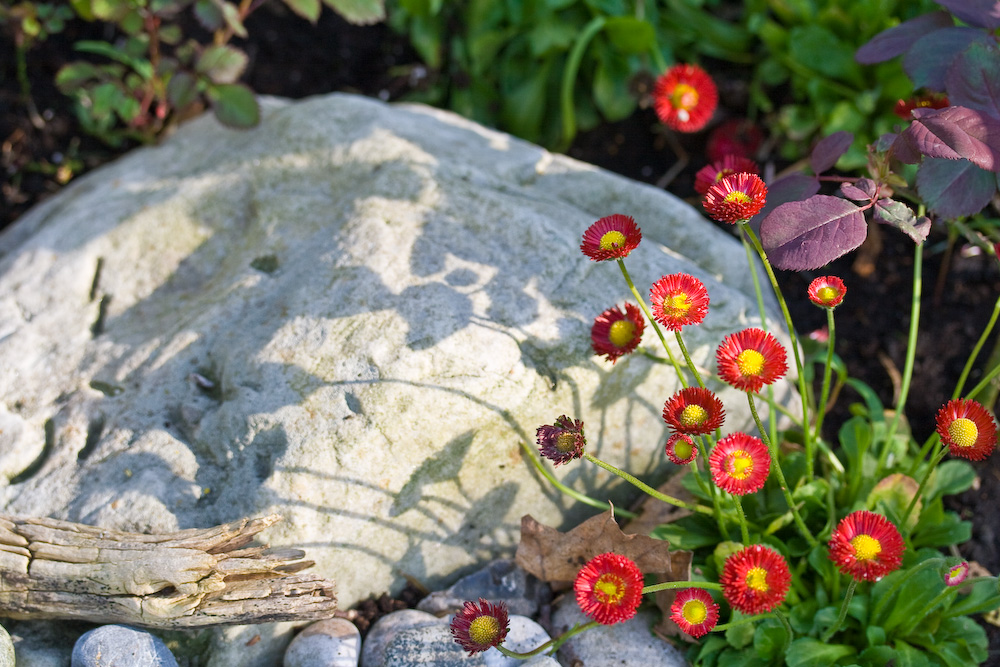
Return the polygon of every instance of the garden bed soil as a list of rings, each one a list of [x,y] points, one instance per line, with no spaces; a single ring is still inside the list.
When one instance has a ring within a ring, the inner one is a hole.
[[[10,225],[26,210],[64,186],[69,180],[118,156],[132,146],[111,149],[81,132],[68,99],[55,90],[53,78],[61,65],[79,57],[71,48],[74,41],[104,37],[97,26],[74,21],[65,31],[30,50],[28,71],[32,99],[39,113],[32,123],[16,79],[14,49],[9,34],[0,35],[0,166],[4,173],[0,198],[0,226]],[[327,10],[314,28],[289,13],[266,11],[252,17],[248,23],[251,40],[242,44],[252,59],[245,80],[258,93],[294,98],[337,91],[357,93],[397,101],[425,81],[424,71],[407,42],[384,26],[352,27]],[[853,253],[818,272],[779,272],[779,279],[801,334],[824,328],[826,314],[803,298],[810,279],[822,274],[840,275],[848,285],[847,299],[837,310],[837,350],[852,376],[872,386],[885,405],[892,405],[904,365],[911,296],[912,241],[894,230],[880,227],[871,236],[881,240],[881,247],[870,254]],[[930,283],[924,286],[920,335],[906,411],[914,435],[921,442],[933,432],[935,411],[949,398],[968,355],[990,317],[1000,286],[996,259],[958,247],[948,261],[946,232],[935,228],[926,244],[924,269]],[[651,110],[645,109],[622,122],[605,124],[578,137],[568,152],[572,156],[640,181],[656,184],[677,160]],[[1000,455],[976,464],[979,480],[975,488],[949,500],[951,508],[973,523],[972,539],[960,548],[961,556],[976,561],[993,573],[1000,572],[1000,513],[992,511],[1000,499]],[[704,165],[705,132],[680,138],[692,161],[666,188],[697,206],[699,202],[692,188],[695,171]],[[362,630],[384,613],[415,604],[422,593],[414,587],[395,597],[384,596],[361,603],[352,612]],[[846,389],[827,425],[834,429],[848,414],[846,405],[860,398]],[[987,624],[992,652],[988,665],[1000,665],[1000,629]],[[710,69],[723,90],[739,88],[739,81],[724,68]],[[974,372],[968,386],[979,381]],[[722,107],[720,114],[738,112]]]

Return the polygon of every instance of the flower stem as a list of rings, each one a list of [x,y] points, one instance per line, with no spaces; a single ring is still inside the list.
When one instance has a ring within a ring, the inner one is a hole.
[[[645,586],[642,590],[642,594],[652,593],[665,590],[671,590],[687,588],[700,588],[710,590],[722,591],[721,584],[715,582],[703,581],[671,581]]]
[[[624,263],[623,259],[618,258],[617,261],[623,276],[631,291],[660,340],[677,374],[682,387],[687,387],[688,385],[681,368],[669,347],[663,334],[645,301],[636,288]]]
[[[939,451],[934,457],[930,463],[926,472],[920,482],[917,491],[907,507],[900,521],[900,527],[905,528],[909,517],[920,497],[931,475],[937,466],[948,452],[947,446],[942,445]]]
[[[617,475],[651,496],[668,503],[691,511],[706,514],[712,514],[713,510],[702,505],[692,504],[662,493],[647,485],[630,474],[586,452],[583,457],[604,469]]]
[[[739,496],[735,494],[731,494],[737,513],[741,530],[742,543],[748,547],[750,544],[748,526],[745,514]]]
[[[762,438],[768,448],[772,461],[772,467],[778,478],[779,485],[791,512],[796,525],[811,547],[816,547],[818,543],[803,521],[795,505],[784,476],[779,460],[777,443],[773,443],[762,426],[752,394],[748,392],[747,396],[751,412],[760,432]]]
[[[528,652],[521,653],[507,649],[501,645],[496,646],[499,652],[508,657],[519,659],[526,659],[539,654],[545,650],[550,649],[550,655],[555,653],[566,641],[574,636],[599,625],[598,621],[591,621],[584,624],[577,624],[573,627],[555,639],[551,639],[543,644]]]
[[[595,36],[604,28],[606,21],[603,16],[596,16],[579,33],[567,60],[563,73],[560,92],[560,105],[562,117],[562,142],[567,148],[572,141],[576,133],[576,122],[573,99],[574,85],[577,79],[577,75],[586,47]]]
[[[683,355],[688,368],[694,377],[700,388],[706,388],[700,373],[691,358],[679,330],[674,332],[679,347]]]
[[[972,350],[958,381],[951,398],[956,400],[960,395],[972,366],[995,325],[1000,314],[1000,296],[995,303],[992,315],[981,336]]]
[[[725,631],[731,628],[743,625],[760,620],[771,617],[772,613],[767,613],[763,614],[759,614],[751,616],[747,616],[727,623],[718,625],[713,628],[713,632]]]
[[[857,580],[852,578],[845,595],[838,618],[834,624],[824,632],[820,640],[824,644],[828,642],[842,624],[847,614],[849,604],[852,598],[857,585]]]
[[[711,498],[713,506],[713,512],[719,528],[721,540],[728,540],[728,532],[725,520],[722,513],[717,491],[717,487],[713,484],[708,484],[702,476],[701,470],[699,468],[699,461],[697,457],[694,463],[696,480],[703,492]],[[698,438],[698,445],[701,457],[701,461],[707,466],[708,457],[706,445],[703,438]]]
[[[833,308],[827,308],[828,328],[829,336],[827,344],[828,345],[821,392],[820,401],[817,407],[815,430],[816,439],[822,439],[822,429],[823,423],[827,409],[827,404],[829,400],[830,385],[832,374],[832,365],[835,341],[835,321]]]

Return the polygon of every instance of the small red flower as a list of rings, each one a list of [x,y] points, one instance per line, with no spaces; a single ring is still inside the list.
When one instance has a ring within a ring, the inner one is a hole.
[[[912,111],[917,108],[941,109],[949,106],[949,101],[946,95],[931,93],[912,97],[906,100],[901,99],[895,104],[894,113],[903,120],[912,120]]]
[[[991,454],[997,442],[997,428],[992,416],[982,405],[972,399],[953,399],[943,406],[936,415],[937,431],[942,441],[949,446],[950,453],[955,456],[975,461],[984,459]]]
[[[701,68],[696,65],[680,64],[672,67],[658,78],[653,89],[653,100],[655,111],[663,123],[674,130],[687,133],[699,131],[710,121],[718,102],[718,90],[712,78]]]
[[[709,133],[706,148],[706,154],[709,161],[715,162],[721,159],[726,155],[733,155],[751,159],[763,143],[764,137],[758,126],[748,119],[731,118],[721,123]]]
[[[714,161],[701,169],[696,173],[694,187],[695,191],[704,196],[712,185],[718,183],[727,176],[738,173],[746,173],[759,174],[759,167],[753,160],[735,155],[725,155],[721,159]]]
[[[849,575],[858,581],[876,581],[900,567],[902,560],[901,555],[905,548],[903,540],[896,526],[883,516],[866,510],[860,510],[847,515],[838,525],[834,531],[828,544],[831,559],[842,573]]]
[[[594,320],[591,333],[592,347],[596,355],[605,355],[606,359],[613,363],[620,357],[634,351],[640,342],[644,329],[645,323],[641,311],[637,306],[627,303],[623,312],[618,306],[606,310]]]
[[[665,453],[669,460],[675,464],[680,465],[686,465],[692,462],[695,458],[697,454],[697,449],[693,440],[689,435],[682,433],[673,433],[668,439],[665,446]]]
[[[662,415],[665,422],[676,432],[692,435],[702,435],[707,434],[722,426],[725,415],[723,404],[712,391],[701,387],[689,387],[680,390],[665,402]]]
[[[702,637],[713,629],[717,624],[719,616],[719,606],[705,589],[691,587],[684,589],[678,593],[671,606],[671,618],[680,628],[684,632],[695,638]]]
[[[722,489],[735,495],[744,495],[758,491],[766,481],[770,467],[770,455],[767,448],[759,438],[737,431],[719,440],[709,456],[709,468],[712,473],[713,481]]]
[[[536,441],[542,456],[552,461],[557,466],[573,459],[582,457],[586,443],[583,428],[583,422],[579,420],[572,420],[563,414],[556,420],[554,425],[542,425],[536,431]]]
[[[724,597],[731,606],[742,613],[750,615],[770,611],[782,603],[790,587],[791,575],[787,564],[782,556],[771,548],[759,544],[755,544],[745,548],[729,557],[725,562],[719,581],[722,587]]]
[[[643,574],[632,560],[622,555],[611,553],[606,553],[593,557],[579,572],[574,583],[574,590],[578,604],[585,615],[603,625],[610,625],[633,618],[642,599]]]
[[[740,390],[747,392],[758,392],[763,385],[771,384],[782,377],[787,372],[786,352],[773,335],[758,328],[749,328],[726,337],[718,348],[716,356],[719,375],[727,383]]]
[[[753,217],[763,208],[766,202],[767,189],[760,177],[752,173],[735,173],[724,178],[710,187],[704,197],[703,206],[708,215],[718,221],[732,224]]]
[[[706,288],[701,281],[688,274],[679,273],[662,277],[651,286],[650,295],[653,318],[669,330],[678,331],[687,325],[701,323],[708,312],[709,298]]]
[[[466,601],[463,608],[452,619],[450,629],[454,639],[462,648],[468,651],[470,656],[501,644],[506,637],[509,629],[508,613],[505,603],[500,602],[495,605],[480,597],[478,605],[470,601]]]
[[[944,577],[944,581],[947,586],[957,586],[963,584],[969,573],[969,563],[964,561],[948,569]]]
[[[814,279],[810,284],[807,291],[809,298],[815,305],[826,308],[834,308],[842,302],[846,293],[846,287],[841,279],[835,276],[825,276]]]
[[[615,214],[601,218],[595,222],[585,231],[580,248],[583,253],[595,261],[602,261],[610,259],[624,258],[637,247],[641,240],[641,232],[632,217],[619,214]]]

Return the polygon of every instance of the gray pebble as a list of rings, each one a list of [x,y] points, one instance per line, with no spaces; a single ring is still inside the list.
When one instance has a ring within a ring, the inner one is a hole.
[[[509,631],[503,643],[504,647],[511,651],[523,653],[533,650],[550,640],[548,633],[536,622],[524,616],[514,615],[509,617]],[[524,660],[507,657],[493,647],[482,654],[486,667],[522,667],[526,664]]]
[[[0,625],[0,667],[14,667],[15,663],[15,655],[13,642],[8,632]]]
[[[533,616],[537,613],[539,606],[550,601],[552,596],[549,586],[526,572],[509,559],[499,559],[490,563],[486,567],[459,580],[447,590],[432,593],[418,603],[417,608],[437,615],[455,613],[461,609],[465,601],[483,598],[495,603],[506,602],[510,614]]]
[[[659,667],[687,667],[687,663],[679,650],[653,634],[650,629],[657,621],[655,612],[640,610],[631,620],[608,626],[599,626],[583,632],[567,641],[558,652],[559,661],[567,666],[577,660],[588,667],[611,665],[655,665]],[[552,620],[555,632],[560,633],[578,623],[585,623],[591,621],[580,610],[573,596],[565,596],[555,610]]]
[[[370,629],[362,646],[361,667],[383,667],[387,665],[385,655],[387,647],[396,635],[403,631],[442,623],[441,619],[429,613],[412,609],[404,609],[389,614],[379,619]]]
[[[148,632],[123,625],[105,625],[90,631],[81,636],[74,646],[71,663],[71,667],[177,667],[177,662],[162,640]]]
[[[357,667],[359,663],[361,641],[360,632],[354,624],[345,619],[333,618],[311,624],[295,637],[284,654],[283,667]]]

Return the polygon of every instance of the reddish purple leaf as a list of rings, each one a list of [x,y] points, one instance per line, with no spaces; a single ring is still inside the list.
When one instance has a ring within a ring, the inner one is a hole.
[[[773,210],[762,222],[760,233],[761,242],[772,265],[785,270],[812,270],[824,265],[861,245],[867,234],[867,224],[860,208],[846,199],[825,195],[815,195],[803,201],[785,203]]]
[[[1000,49],[995,45],[973,44],[955,58],[948,72],[946,87],[951,104],[985,112],[995,118],[1000,118]]]
[[[901,202],[887,198],[883,198],[877,202],[873,210],[873,219],[884,224],[889,224],[904,232],[916,243],[921,243],[926,239],[931,227],[931,222],[929,218],[922,216],[918,219],[910,208]]]
[[[955,160],[965,158],[980,167],[992,171],[1000,171],[1000,121],[981,112],[963,107],[952,106],[942,109],[914,109],[913,114],[915,119],[905,131],[898,136],[892,147],[893,156],[905,163],[917,163],[922,156]]]
[[[940,28],[950,27],[954,25],[953,19],[947,12],[937,11],[913,18],[880,33],[874,37],[867,43],[858,49],[855,55],[856,61],[863,64],[873,64],[891,59],[908,51],[917,39]]]
[[[843,196],[853,201],[871,201],[871,196],[866,191],[849,183],[844,183],[840,186],[840,190]]]
[[[838,131],[820,140],[813,149],[810,158],[810,165],[814,173],[818,175],[833,167],[837,161],[850,147],[854,138],[852,133],[845,131]]]
[[[964,22],[974,26],[986,28],[993,31],[1000,26],[1000,1],[996,0],[934,0],[940,5],[946,8],[955,16]]]
[[[862,190],[869,199],[875,197],[878,191],[878,186],[876,182],[868,178],[862,178],[854,183],[854,186]]]
[[[948,69],[957,55],[975,43],[990,44],[995,42],[994,38],[978,29],[965,27],[950,27],[937,30],[918,39],[906,53],[903,59],[903,68],[912,81],[915,88],[924,87],[935,92],[942,92],[946,90]]]
[[[917,190],[930,211],[943,218],[950,219],[973,215],[986,207],[997,190],[997,183],[995,175],[978,167],[967,160],[952,160],[928,158],[922,162],[917,172],[916,181]]]
[[[820,184],[816,177],[799,172],[793,172],[776,180],[768,185],[768,192],[765,206],[759,213],[750,219],[748,223],[755,233],[759,235],[761,222],[769,213],[780,205],[789,202],[803,200],[817,193],[820,188]]]

